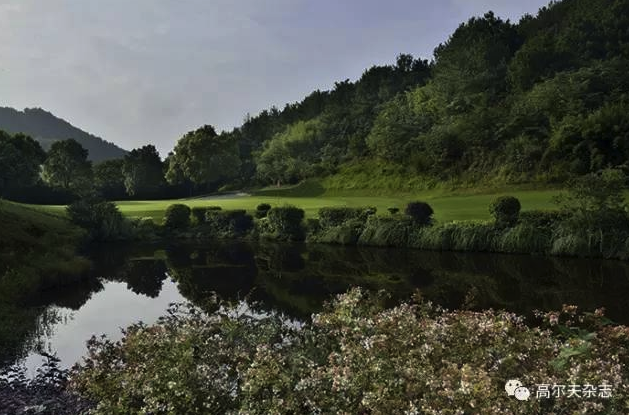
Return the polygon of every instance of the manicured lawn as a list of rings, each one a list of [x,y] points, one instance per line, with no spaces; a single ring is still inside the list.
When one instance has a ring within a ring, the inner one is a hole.
[[[315,217],[319,208],[330,206],[344,206],[353,207],[376,206],[380,214],[387,214],[387,208],[393,206],[403,209],[406,203],[411,200],[423,200],[429,202],[435,211],[436,218],[441,221],[480,219],[489,219],[488,207],[491,201],[500,194],[509,194],[519,198],[524,210],[539,209],[554,209],[552,198],[559,192],[551,190],[535,191],[525,190],[494,194],[446,195],[427,192],[413,196],[406,195],[402,196],[378,197],[353,195],[345,196],[341,195],[308,197],[254,196],[238,196],[209,200],[197,199],[148,201],[125,201],[117,203],[122,212],[129,217],[151,217],[158,221],[162,219],[165,209],[170,205],[176,203],[184,203],[190,207],[199,206],[220,206],[224,209],[245,209],[252,212],[259,203],[268,203],[274,206],[290,204],[303,208],[308,217]],[[60,209],[63,207],[48,207],[52,209]]]

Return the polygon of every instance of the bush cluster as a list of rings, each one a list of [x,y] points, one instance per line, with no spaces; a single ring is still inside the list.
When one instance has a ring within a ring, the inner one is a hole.
[[[183,204],[174,204],[169,206],[166,210],[164,218],[163,223],[165,227],[171,230],[183,230],[187,229],[190,225],[191,221],[191,209],[187,205]]]
[[[245,210],[228,210],[224,211],[218,210],[208,210],[205,217],[204,228],[210,236],[221,238],[237,237],[241,237],[249,233],[254,227],[253,217],[247,214]]]
[[[67,207],[67,212],[71,222],[87,230],[89,236],[91,240],[100,241],[108,241],[126,239],[132,236],[132,232],[131,225],[122,215],[115,203],[95,198],[84,198],[74,202]]]
[[[326,207],[320,209],[318,213],[319,219],[321,226],[325,228],[339,226],[350,220],[357,220],[364,221],[371,213],[371,208],[360,208],[338,207]]]
[[[201,224],[205,222],[207,212],[210,211],[219,211],[223,209],[219,206],[207,206],[203,207],[193,207],[191,210],[192,216],[196,225]]]
[[[303,223],[305,215],[304,210],[293,206],[283,206],[281,207],[275,207],[269,210],[266,221],[263,226],[265,231],[263,236],[270,237],[280,240],[295,241],[302,241],[305,237],[305,229]]]

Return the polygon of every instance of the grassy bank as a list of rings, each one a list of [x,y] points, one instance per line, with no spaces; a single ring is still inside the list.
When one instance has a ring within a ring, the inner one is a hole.
[[[35,340],[42,311],[38,308],[25,306],[33,301],[41,290],[75,283],[90,266],[89,260],[77,255],[77,248],[85,233],[62,216],[40,209],[0,200],[0,322],[0,365],[13,362],[23,351],[23,345],[29,344]]]
[[[89,265],[87,260],[77,255],[77,247],[83,236],[83,231],[70,223],[62,216],[46,209],[38,209],[6,201],[0,200],[0,297],[13,297],[26,294],[34,289],[63,283],[63,279],[70,279],[86,270]]]

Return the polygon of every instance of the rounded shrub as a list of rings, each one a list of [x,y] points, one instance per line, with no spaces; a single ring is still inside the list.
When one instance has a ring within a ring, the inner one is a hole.
[[[187,205],[181,204],[173,204],[168,207],[165,213],[164,222],[164,226],[170,229],[185,229],[189,227],[190,223],[191,209]]]
[[[281,207],[273,207],[268,213],[269,226],[272,231],[274,238],[282,240],[292,240],[296,241],[303,240],[305,236],[304,228],[302,224],[305,216],[304,210],[293,206],[285,206]]]
[[[495,219],[497,224],[500,226],[513,226],[517,223],[521,207],[520,201],[516,198],[511,196],[503,196],[495,199],[491,204],[489,209],[491,214]]]
[[[400,209],[397,207],[391,207],[387,208],[388,212],[392,215],[395,215],[399,213]]]
[[[434,211],[430,205],[425,202],[417,201],[408,203],[405,210],[406,215],[412,218],[414,222],[425,225],[432,223]]]
[[[272,207],[270,204],[266,203],[260,203],[256,208],[255,217],[259,219],[267,217],[268,213],[268,212]]]

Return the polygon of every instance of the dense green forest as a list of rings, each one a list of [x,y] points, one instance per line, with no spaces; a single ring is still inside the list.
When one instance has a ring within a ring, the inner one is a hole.
[[[274,108],[247,119],[241,127],[224,134],[238,141],[242,163],[238,178],[244,185],[295,182],[310,177],[332,175],[345,169],[428,177],[440,180],[455,178],[473,182],[484,180],[490,176],[503,182],[538,181],[553,182],[609,167],[626,167],[629,160],[629,75],[629,2],[625,0],[565,0],[541,9],[536,17],[526,16],[517,24],[502,20],[491,12],[461,24],[448,40],[436,48],[432,62],[417,60],[408,55],[400,55],[395,65],[369,68],[357,82],[341,81],[329,92],[316,91],[299,103],[288,105],[282,110]]]
[[[66,196],[95,190],[110,199],[179,197],[219,190],[290,184],[313,178],[322,179],[331,187],[370,187],[374,180],[380,187],[395,190],[415,190],[446,181],[461,186],[531,183],[562,186],[567,179],[608,168],[629,170],[629,0],[566,0],[544,7],[535,15],[525,15],[517,24],[502,19],[490,12],[461,24],[445,42],[437,46],[431,60],[417,59],[407,54],[400,54],[394,64],[368,68],[357,81],[338,81],[330,91],[314,91],[301,101],[246,117],[241,127],[218,133],[210,124],[185,134],[163,161],[152,144],[132,151],[122,158],[91,165],[88,152],[71,143],[53,142],[46,156],[33,149],[26,136],[0,136],[0,193],[9,199],[16,195],[23,201],[58,203]],[[34,192],[15,191],[25,186],[38,189]],[[53,193],[42,191],[42,187],[55,189]],[[37,169],[43,163],[41,179]],[[10,160],[22,160],[18,166]]]

